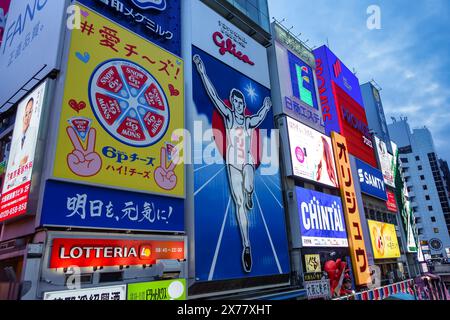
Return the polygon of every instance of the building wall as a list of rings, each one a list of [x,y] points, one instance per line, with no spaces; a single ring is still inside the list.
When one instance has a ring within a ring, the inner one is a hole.
[[[270,30],[270,22],[268,8],[268,0],[225,0],[238,9],[253,21],[256,23],[266,31],[269,32]]]
[[[433,174],[433,170],[429,160],[429,154],[432,153],[436,154],[432,137],[430,131],[426,128],[409,131],[409,126],[406,120],[401,120],[389,125],[390,136],[399,146],[400,150],[405,150],[410,153],[404,153],[400,152],[400,157],[404,171],[412,208],[416,217],[419,234],[419,240],[429,241],[436,238],[443,242],[443,246],[441,250],[431,250],[431,254],[443,254],[445,258],[445,248],[450,246],[450,241],[439,194]],[[411,145],[411,149],[406,148]],[[411,143],[408,145],[408,139]]]

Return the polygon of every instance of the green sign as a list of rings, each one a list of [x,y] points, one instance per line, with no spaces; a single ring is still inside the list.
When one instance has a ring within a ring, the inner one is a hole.
[[[161,300],[186,300],[186,279],[174,279],[176,280],[159,281],[143,283],[129,284],[128,289],[127,300],[154,300],[152,301]]]

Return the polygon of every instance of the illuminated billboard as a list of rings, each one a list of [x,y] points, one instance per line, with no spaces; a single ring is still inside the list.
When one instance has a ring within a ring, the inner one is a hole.
[[[38,140],[39,130],[44,106],[44,102],[47,85],[45,81],[23,100],[18,104],[16,118],[9,157],[1,199],[0,212],[0,222],[22,215],[26,214],[28,206],[28,201],[31,185],[31,181],[33,170],[33,166],[35,158],[36,144]]]
[[[336,188],[339,186],[337,177],[331,140],[330,138],[303,124],[287,117],[287,123],[289,138],[289,142],[291,154],[292,168],[293,175],[298,177],[330,186]]]
[[[371,241],[375,259],[379,259],[398,258],[401,256],[396,232],[394,225],[371,220],[367,220],[369,226]]]
[[[395,188],[394,173],[394,169],[395,165],[394,161],[394,157],[388,152],[387,148],[386,143],[376,136],[375,137],[375,142],[379,161],[385,184]]]

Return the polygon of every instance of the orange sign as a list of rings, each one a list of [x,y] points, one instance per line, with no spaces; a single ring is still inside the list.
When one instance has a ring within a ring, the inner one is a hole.
[[[362,228],[357,202],[354,185],[354,180],[351,173],[350,160],[346,140],[343,136],[335,132],[332,132],[333,147],[338,175],[340,188],[349,240],[349,246],[356,283],[359,285],[364,285],[371,282],[370,274]]]

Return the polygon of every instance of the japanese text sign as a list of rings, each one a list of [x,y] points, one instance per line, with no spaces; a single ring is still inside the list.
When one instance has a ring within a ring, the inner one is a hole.
[[[92,288],[76,290],[70,290],[51,292],[46,292],[44,295],[44,300],[53,300],[76,301],[111,301],[126,300],[126,286],[124,285],[122,286],[104,287],[96,288]]]
[[[184,197],[184,168],[175,162],[178,137],[171,134],[176,130],[184,127],[183,63],[179,58],[148,42],[82,6],[87,15],[82,17],[82,30],[73,30],[67,70],[54,169],[55,177],[86,183],[178,197]]]
[[[167,300],[186,300],[187,291],[186,288],[186,279],[175,279],[177,280],[156,281],[144,283],[128,284],[128,300],[150,301]]]
[[[364,238],[361,223],[354,185],[354,181],[351,172],[350,159],[345,138],[335,132],[332,132],[333,149],[335,155],[337,170],[341,188],[341,195],[349,240],[349,246],[352,263],[354,270],[355,279],[358,285],[364,285],[370,282],[370,273],[365,246]]]

